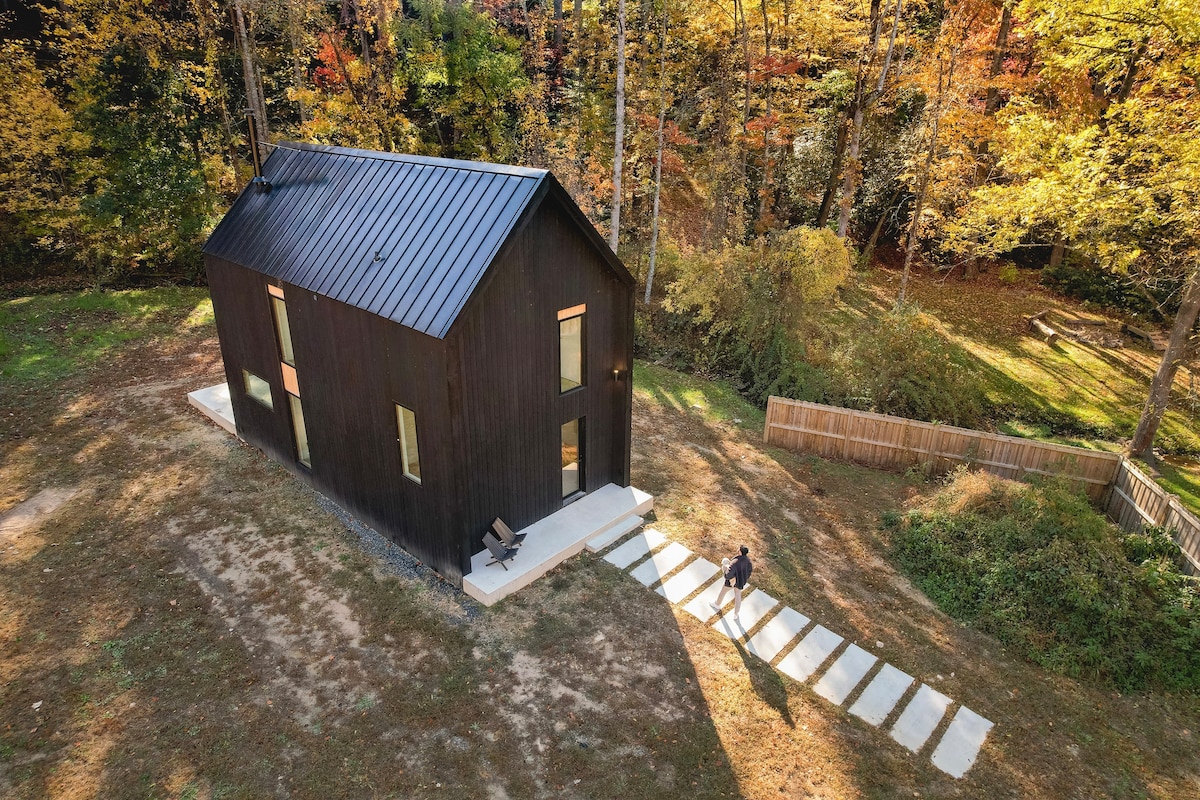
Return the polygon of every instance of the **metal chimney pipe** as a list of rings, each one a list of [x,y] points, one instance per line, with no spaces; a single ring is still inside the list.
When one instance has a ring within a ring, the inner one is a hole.
[[[247,109],[245,113],[248,122],[249,142],[251,150],[254,175],[251,184],[255,186],[257,191],[261,193],[269,192],[273,186],[263,177],[260,154],[257,137],[257,129],[255,115],[253,110]]]

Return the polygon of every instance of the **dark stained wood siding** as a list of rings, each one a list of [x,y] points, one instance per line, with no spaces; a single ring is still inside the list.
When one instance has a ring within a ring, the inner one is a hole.
[[[481,538],[491,520],[499,515],[514,528],[522,528],[561,508],[560,425],[574,418],[585,417],[584,476],[586,492],[610,483],[629,485],[629,416],[631,389],[633,288],[621,281],[550,195],[504,251],[449,334],[452,382],[451,400],[464,473],[464,552],[481,551]],[[558,310],[585,303],[585,387],[566,394],[559,394]]]
[[[210,257],[208,273],[238,434],[349,511],[454,582],[461,582],[463,566],[461,527],[455,503],[456,456],[451,445],[444,342],[334,300],[283,283],[291,328],[298,380],[311,453],[311,470],[297,464],[265,276]],[[422,481],[419,485],[403,475],[394,407],[398,402],[416,413]],[[245,367],[272,385],[274,412],[244,394],[241,373]]]
[[[308,428],[314,483],[329,497],[453,581],[461,582],[462,572],[454,483],[457,457],[451,444],[444,342],[340,302],[291,287],[285,288],[290,315],[295,308],[292,324],[299,386]],[[415,413],[422,482],[418,484],[404,476],[395,413],[397,402]]]
[[[262,450],[275,461],[290,467],[295,466],[295,454],[273,320],[266,288],[267,281],[264,275],[209,256],[206,260],[210,291],[232,405],[239,437]],[[270,383],[274,410],[269,410],[246,394],[242,373],[243,368]],[[308,481],[309,475],[301,473],[301,477]]]

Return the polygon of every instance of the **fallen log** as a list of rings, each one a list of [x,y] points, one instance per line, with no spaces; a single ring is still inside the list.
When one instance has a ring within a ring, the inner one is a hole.
[[[1031,322],[1034,320],[1042,320],[1054,309],[1048,308],[1043,310],[1026,318],[1027,320]]]
[[[1124,322],[1121,329],[1123,333],[1142,341],[1152,349],[1156,351],[1161,351],[1166,348],[1148,332]]]
[[[1046,343],[1052,345],[1057,341],[1059,334],[1052,328],[1036,316],[1028,318],[1028,323],[1031,330],[1040,333],[1043,337]]]

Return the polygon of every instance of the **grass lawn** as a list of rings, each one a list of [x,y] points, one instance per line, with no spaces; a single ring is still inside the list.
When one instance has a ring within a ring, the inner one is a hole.
[[[796,455],[761,445],[762,415],[727,388],[644,363],[635,367],[633,481],[657,496],[654,526],[712,561],[746,542],[756,562],[753,584],[997,723],[976,764],[963,780],[954,780],[878,731],[774,671],[593,555],[581,555],[492,609],[481,608],[402,555],[386,562],[366,552],[345,518],[258,452],[233,440],[186,405],[185,392],[224,380],[210,309],[203,291],[149,292],[100,300],[75,295],[0,304],[8,356],[0,358],[0,514],[36,497],[41,506],[0,526],[0,796],[7,798],[503,798],[638,798],[1187,797],[1200,791],[1200,710],[1194,698],[1156,693],[1126,696],[1042,672],[937,611],[890,565],[878,517],[931,490],[910,478]]]
[[[967,352],[983,380],[989,401],[1000,410],[996,432],[1077,446],[1118,452],[1132,435],[1161,355],[1120,333],[1121,319],[1100,314],[1064,297],[1050,293],[1030,279],[1016,286],[1003,284],[987,274],[969,285],[952,278],[915,274],[909,283],[909,297],[938,321],[945,336]],[[1200,513],[1200,427],[1196,424],[1200,406],[1193,371],[1184,365],[1177,374],[1171,402],[1155,443],[1170,455],[1161,466],[1163,487],[1177,494],[1194,513]],[[883,314],[894,302],[899,275],[889,269],[877,268],[862,276],[859,286],[846,294],[847,305],[858,317]],[[1102,326],[1077,327],[1082,341],[1063,336],[1052,346],[1028,331],[1024,318],[1050,308],[1049,323],[1062,333],[1066,319],[1085,318],[1106,323]]]

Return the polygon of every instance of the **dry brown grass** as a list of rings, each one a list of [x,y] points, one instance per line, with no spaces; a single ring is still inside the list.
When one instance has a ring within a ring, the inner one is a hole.
[[[763,450],[751,411],[716,401],[710,386],[642,370],[636,401],[634,483],[658,495],[655,526],[713,561],[743,541],[753,550],[757,586],[997,722],[994,732],[966,780],[954,781],[878,732],[775,672],[592,555],[574,559],[526,591],[486,611],[437,588],[431,577],[392,578],[357,548],[355,538],[285,471],[225,435],[186,406],[184,392],[222,379],[217,345],[208,326],[132,349],[108,366],[49,386],[0,389],[0,513],[46,489],[71,490],[71,497],[26,525],[0,533],[0,797],[111,798],[411,797],[429,793],[451,798],[872,797],[1184,797],[1200,793],[1195,698],[1119,697],[1037,671],[937,612],[887,563],[877,515],[926,491],[901,477]]]

